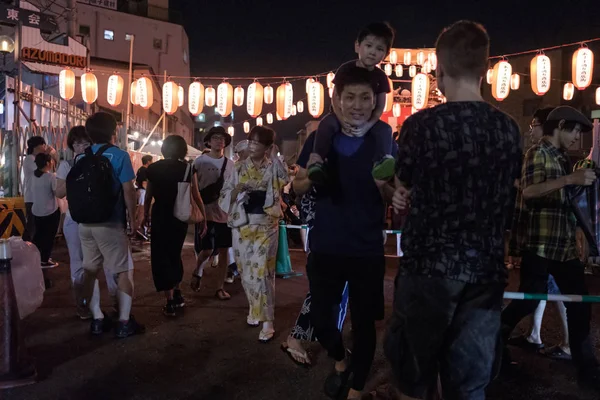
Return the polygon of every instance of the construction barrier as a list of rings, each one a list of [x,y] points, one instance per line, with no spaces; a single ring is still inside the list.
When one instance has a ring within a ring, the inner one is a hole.
[[[26,224],[26,211],[23,197],[15,197],[13,198],[0,198],[0,238],[7,239],[13,236],[22,236],[24,232]]]

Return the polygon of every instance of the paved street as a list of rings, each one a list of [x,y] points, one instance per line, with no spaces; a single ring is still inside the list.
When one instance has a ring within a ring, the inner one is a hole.
[[[227,287],[233,297],[231,301],[222,302],[214,298],[216,269],[208,269],[205,273],[203,292],[196,294],[189,290],[189,278],[194,262],[193,250],[189,242],[183,252],[186,269],[184,292],[187,304],[184,315],[176,319],[167,319],[162,315],[163,297],[154,291],[148,257],[149,246],[137,250],[133,256],[136,261],[134,315],[148,327],[145,335],[118,341],[108,334],[100,338],[89,338],[89,324],[76,319],[69,288],[68,259],[64,245],[60,244],[54,258],[62,264],[50,273],[57,286],[47,292],[42,307],[27,319],[24,324],[30,354],[36,358],[40,380],[38,384],[0,393],[0,398],[9,400],[62,399],[181,399],[226,400],[325,399],[320,387],[331,365],[317,344],[310,347],[318,363],[311,369],[303,369],[295,366],[278,348],[293,323],[307,290],[306,276],[285,280],[277,280],[276,317],[277,337],[268,345],[257,343],[258,329],[246,327],[247,303],[239,281]],[[541,356],[514,351],[515,358],[522,363],[522,376],[513,380],[493,382],[488,392],[488,399],[528,399],[591,400],[599,397],[579,390],[573,378],[573,369],[569,363],[549,361]],[[386,363],[379,344],[369,388],[378,391],[378,399],[389,399]],[[543,333],[546,343],[553,344],[557,342],[556,315],[553,307],[548,307]],[[388,258],[385,287],[387,303],[386,314],[390,313],[396,259]],[[305,256],[302,252],[293,250],[291,254],[294,270],[304,271]],[[589,277],[591,293],[600,293],[600,279]],[[597,345],[599,336],[598,323],[594,323],[594,338]],[[600,320],[599,306],[594,307],[595,322]],[[380,345],[385,324],[378,325]],[[103,302],[107,311],[111,308],[107,297]],[[391,239],[388,254],[396,251]],[[516,276],[511,274],[513,290]]]

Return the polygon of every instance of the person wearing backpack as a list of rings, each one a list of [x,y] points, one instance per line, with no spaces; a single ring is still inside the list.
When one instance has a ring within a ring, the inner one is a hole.
[[[232,245],[232,231],[227,225],[228,214],[220,208],[218,202],[223,184],[234,171],[234,162],[224,156],[224,149],[231,144],[231,137],[221,125],[211,128],[205,138],[205,145],[211,149],[209,153],[199,156],[194,163],[198,178],[198,185],[202,199],[205,205],[206,215],[205,222],[196,226],[195,245],[195,250],[197,257],[197,266],[192,276],[191,287],[194,291],[199,292],[204,268],[209,261],[214,250],[218,248],[219,270],[224,274],[219,280],[219,287],[215,295],[219,300],[228,300],[232,297],[222,288],[227,272],[227,256],[228,250]]]
[[[94,284],[99,270],[103,267],[116,277],[118,286],[117,296],[119,307],[119,320],[115,330],[116,337],[121,338],[144,332],[145,328],[130,315],[133,293],[133,271],[130,272],[129,255],[129,241],[126,229],[128,221],[131,233],[137,231],[136,211],[136,196],[133,182],[135,175],[130,158],[128,153],[114,146],[117,124],[115,118],[108,113],[98,112],[88,118],[84,127],[94,144],[85,150],[84,154],[77,157],[74,165],[67,177],[67,196],[69,200],[69,210],[74,221],[79,223],[79,231],[83,253],[84,283],[84,299],[91,299],[89,306],[93,316],[90,332],[94,335],[99,335],[110,330],[112,323],[100,309],[99,298],[92,296]]]

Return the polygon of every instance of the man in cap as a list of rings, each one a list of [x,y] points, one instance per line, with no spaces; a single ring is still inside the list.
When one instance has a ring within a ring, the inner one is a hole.
[[[231,230],[227,225],[228,214],[218,206],[218,199],[224,182],[234,170],[234,163],[224,156],[224,149],[231,144],[231,137],[222,126],[216,126],[210,129],[204,140],[206,147],[210,148],[210,152],[201,155],[195,160],[194,165],[197,172],[200,193],[205,204],[206,216],[205,222],[196,225],[195,244],[195,251],[197,255],[197,266],[193,274],[191,286],[193,290],[199,291],[204,268],[214,251],[218,249],[220,269],[223,273],[216,295],[220,300],[227,300],[231,297],[223,288],[227,268],[227,251],[232,245],[232,237]]]
[[[547,293],[548,274],[552,274],[562,294],[588,295],[585,282],[584,267],[577,255],[576,236],[577,221],[570,204],[569,187],[590,185],[597,179],[593,169],[580,169],[574,172],[565,151],[580,138],[581,133],[590,131],[593,125],[583,114],[571,107],[562,106],[552,110],[543,126],[543,138],[527,152],[523,166],[521,182],[522,194],[528,208],[528,219],[524,242],[519,293]],[[569,339],[573,361],[577,367],[580,384],[600,389],[600,375],[590,340],[590,329],[591,309],[589,303],[571,302],[566,304],[569,327]],[[501,333],[505,344],[516,325],[526,316],[532,313],[540,301],[514,301],[503,311]],[[510,366],[510,355],[505,348],[503,366]]]

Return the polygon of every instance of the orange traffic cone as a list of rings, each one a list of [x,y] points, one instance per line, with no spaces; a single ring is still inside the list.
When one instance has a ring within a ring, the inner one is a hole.
[[[19,334],[20,320],[11,272],[11,249],[8,240],[0,239],[0,341],[1,345],[0,350],[0,389],[6,389],[35,383],[37,374],[33,363],[26,357],[23,339]]]

